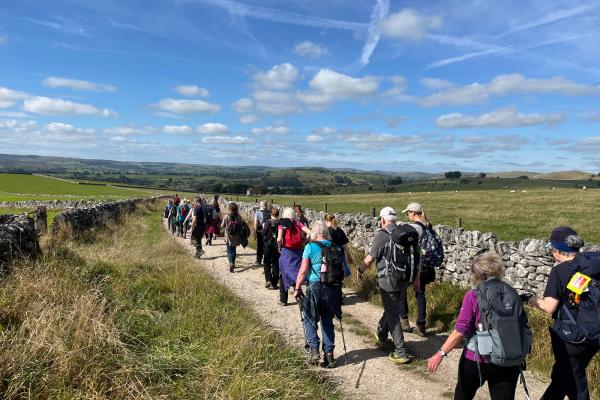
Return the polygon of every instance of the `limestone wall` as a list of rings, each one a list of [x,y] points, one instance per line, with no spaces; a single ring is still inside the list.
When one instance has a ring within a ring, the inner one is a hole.
[[[506,280],[519,290],[530,290],[538,294],[543,292],[551,269],[554,264],[554,260],[545,250],[546,240],[532,239],[526,239],[514,242],[498,240],[494,233],[484,233],[477,231],[466,231],[462,228],[454,228],[437,224],[436,230],[444,242],[445,261],[438,271],[438,278],[460,285],[468,285],[471,263],[474,256],[485,251],[492,251],[501,254],[507,265]],[[346,232],[353,247],[367,252],[377,227],[377,219],[365,214],[335,214],[339,224]],[[251,217],[258,208],[257,204],[251,203],[237,202],[240,210],[243,215]],[[325,213],[310,209],[305,209],[305,214],[309,221],[323,218]],[[600,246],[587,245],[583,250],[600,251]]]
[[[14,259],[22,257],[35,258],[39,253],[39,244],[35,228],[33,219],[25,215],[0,215],[0,268],[4,268],[8,264]]]

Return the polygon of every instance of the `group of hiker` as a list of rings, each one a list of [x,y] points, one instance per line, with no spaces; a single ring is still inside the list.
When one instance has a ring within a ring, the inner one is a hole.
[[[600,348],[600,253],[580,252],[584,242],[573,229],[563,226],[552,230],[547,249],[557,262],[551,271],[543,298],[527,292],[520,294],[503,279],[506,266],[501,256],[490,251],[474,257],[471,268],[471,282],[474,288],[466,293],[453,331],[435,354],[428,359],[428,369],[434,374],[449,352],[464,344],[459,364],[454,399],[472,399],[480,387],[487,382],[491,399],[514,399],[519,377],[528,393],[524,380],[525,358],[531,352],[532,334],[523,304],[527,303],[551,315],[555,321],[549,330],[555,359],[550,385],[541,399],[547,400],[559,399],[582,400],[590,399],[586,368]],[[236,203],[228,203],[226,211],[221,213],[217,195],[209,205],[199,197],[191,208],[178,209],[187,203],[175,195],[165,210],[165,218],[177,220],[174,234],[185,236],[186,229],[178,222],[183,214],[183,225],[191,221],[191,240],[196,246],[196,256],[202,256],[202,236],[212,245],[212,236],[224,232],[230,271],[234,272],[237,245],[247,246],[250,235],[257,241],[256,264],[264,268],[265,288],[279,291],[279,304],[286,307],[291,287],[300,309],[308,362],[328,368],[334,368],[335,331],[333,319],[338,319],[342,333],[343,281],[351,275],[350,267],[354,262],[348,238],[332,213],[309,223],[300,205],[279,210],[262,201],[248,225],[241,216]],[[383,313],[375,330],[375,344],[382,349],[394,347],[388,358],[395,364],[408,364],[414,359],[407,350],[404,333],[415,333],[423,338],[427,336],[426,286],[436,280],[436,269],[444,263],[443,244],[420,203],[410,203],[402,212],[408,220],[401,223],[393,207],[382,208],[368,255],[358,263],[357,278],[361,279],[370,266],[376,265],[376,279],[383,305]],[[416,328],[411,327],[408,317],[408,291],[412,287],[416,298],[417,310]]]

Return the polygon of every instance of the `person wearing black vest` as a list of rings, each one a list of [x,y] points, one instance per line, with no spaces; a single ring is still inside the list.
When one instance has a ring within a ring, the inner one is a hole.
[[[599,330],[600,326],[599,320],[591,323],[595,325],[597,333],[594,339],[587,337],[579,338],[575,341],[566,340],[565,334],[570,332],[563,326],[568,326],[570,318],[577,320],[580,313],[584,311],[578,306],[585,300],[582,296],[589,296],[592,292],[597,296],[597,286],[600,281],[600,253],[581,253],[580,250],[583,246],[583,241],[572,228],[564,226],[553,229],[547,248],[558,263],[552,270],[548,279],[543,298],[539,298],[527,293],[522,296],[529,304],[551,315],[555,322],[550,331],[552,345],[555,361],[552,371],[550,384],[541,400],[563,400],[566,395],[569,400],[586,400],[590,399],[586,368],[600,348]],[[577,279],[576,273],[583,274],[586,278],[591,278],[590,284],[584,288],[581,294],[576,293],[577,285],[573,278]]]
[[[262,200],[259,204],[259,208],[256,212],[254,217],[253,226],[253,236],[256,241],[256,265],[262,265],[263,261],[264,251],[264,247],[263,226],[265,221],[270,218],[270,212],[266,202]]]

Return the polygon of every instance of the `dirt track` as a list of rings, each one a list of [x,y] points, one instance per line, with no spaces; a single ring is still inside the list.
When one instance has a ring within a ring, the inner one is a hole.
[[[336,368],[327,371],[345,394],[347,398],[394,399],[437,399],[452,398],[456,381],[457,366],[461,350],[454,350],[443,363],[436,374],[430,374],[426,369],[426,361],[419,361],[406,366],[394,366],[387,358],[387,352],[377,349],[373,344],[372,333],[382,312],[381,308],[359,298],[350,291],[345,291],[346,298],[343,310],[345,316],[344,327],[348,356],[346,362],[339,330],[339,323],[335,320],[336,332]],[[245,301],[255,311],[257,315],[276,331],[290,344],[303,348],[304,344],[303,330],[300,323],[298,308],[290,292],[290,302],[288,306],[279,306],[278,301],[278,291],[265,289],[263,269],[254,265],[255,253],[252,249],[238,247],[238,255],[235,272],[230,274],[223,238],[217,238],[212,246],[203,246],[206,253],[198,263]],[[444,335],[431,335],[424,339],[414,334],[405,334],[409,351],[421,360],[425,360],[438,349],[445,339]],[[526,375],[532,399],[540,398],[546,385],[530,374]],[[195,252],[188,239],[173,237],[183,246],[189,249],[191,256]],[[476,399],[489,399],[486,389],[481,389]],[[525,399],[521,385],[517,389],[517,399]]]

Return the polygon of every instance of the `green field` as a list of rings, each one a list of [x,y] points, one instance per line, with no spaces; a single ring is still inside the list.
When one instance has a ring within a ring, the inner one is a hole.
[[[382,207],[389,206],[395,207],[399,213],[410,202],[420,202],[425,209],[432,223],[458,226],[458,219],[462,218],[462,225],[465,229],[494,232],[503,240],[520,240],[526,238],[546,238],[553,227],[564,224],[574,227],[590,243],[600,243],[600,191],[557,188],[556,190],[544,189],[511,192],[507,190],[466,191],[462,192],[449,191],[441,192],[348,194],[344,195],[312,196],[275,196],[253,197],[239,196],[240,201],[272,200],[277,204],[300,204],[304,207],[325,210],[325,202],[329,212],[357,212],[370,213],[373,206],[378,213]],[[235,200],[236,196],[226,196]]]

